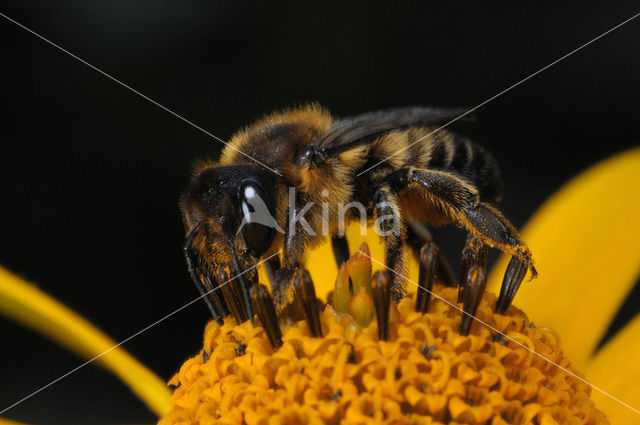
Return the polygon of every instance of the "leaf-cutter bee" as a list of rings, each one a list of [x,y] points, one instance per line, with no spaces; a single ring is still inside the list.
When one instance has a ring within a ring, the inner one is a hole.
[[[410,107],[370,113],[343,119],[334,119],[327,110],[313,104],[268,115],[235,134],[217,161],[202,160],[195,163],[191,183],[181,196],[180,206],[186,231],[185,255],[191,276],[201,292],[210,291],[212,296],[204,298],[219,322],[229,310],[220,294],[213,290],[220,284],[221,276],[238,276],[234,294],[244,300],[244,319],[253,319],[249,289],[252,279],[241,274],[250,267],[282,250],[282,262],[277,255],[265,263],[276,304],[282,306],[292,297],[292,275],[303,266],[306,251],[326,240],[323,230],[330,236],[338,266],[349,257],[349,248],[341,230],[339,206],[363,205],[363,210],[348,208],[347,219],[358,219],[358,213],[365,212],[370,220],[377,219],[382,240],[386,249],[385,264],[393,272],[392,295],[396,301],[403,296],[404,244],[410,245],[416,253],[425,242],[433,245],[424,226],[454,223],[466,229],[469,235],[463,254],[463,274],[460,280],[460,301],[464,301],[464,310],[473,314],[484,289],[487,246],[512,254],[495,311],[505,312],[528,269],[536,276],[530,252],[511,223],[492,204],[501,198],[502,184],[498,164],[484,148],[448,130],[438,129],[439,125],[460,116],[465,110],[424,107]],[[452,285],[455,281],[445,262],[439,261],[439,277]],[[331,205],[327,212],[321,205]],[[431,286],[421,278],[421,285]],[[428,261],[441,258],[432,255]]]

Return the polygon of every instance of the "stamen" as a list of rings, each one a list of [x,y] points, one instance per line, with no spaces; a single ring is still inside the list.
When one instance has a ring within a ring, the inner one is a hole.
[[[366,242],[363,242],[359,248],[347,262],[347,266],[350,279],[351,277],[353,293],[357,294],[362,286],[365,288],[369,296],[372,296],[371,287],[371,282],[372,266],[370,258],[370,254],[368,246]]]
[[[265,286],[258,283],[251,288],[251,295],[253,306],[266,333],[273,349],[275,352],[282,344],[282,334],[271,295]]]
[[[248,318],[253,325],[254,321],[254,316],[249,291],[250,287],[245,278],[232,238],[227,235],[229,247],[231,252],[232,262],[229,269],[235,274],[233,281],[235,287],[239,288],[239,293],[242,297],[242,312],[245,322]]]
[[[338,272],[333,295],[333,305],[336,312],[339,313],[345,314],[349,313],[349,305],[352,295],[349,285],[349,275],[346,263],[343,263]]]
[[[218,313],[218,317],[222,320],[229,315],[229,312],[223,297],[218,287],[219,286],[215,279],[210,276],[205,275],[201,275],[201,279],[208,293],[208,296],[212,302],[215,308]],[[217,319],[215,320],[220,324]]]
[[[420,264],[419,271],[419,284],[416,298],[415,311],[425,313],[427,312],[430,301],[433,284],[438,269],[439,261],[439,249],[435,243],[428,242],[421,248],[419,260]]]
[[[192,229],[187,238],[183,247],[183,251],[185,258],[189,274],[215,320],[219,325],[223,325],[224,312],[215,305],[211,292],[212,286],[208,281],[209,287],[205,281],[204,282],[203,276],[196,265],[197,261],[193,248],[193,244],[198,234],[201,225],[198,225]]]
[[[244,311],[240,304],[244,298],[237,292],[233,281],[229,281],[229,276],[224,268],[220,268],[217,273],[219,281],[223,283],[220,290],[227,306],[235,320],[237,324],[243,323],[247,320],[242,313]]]
[[[463,314],[459,329],[459,333],[463,335],[468,335],[471,327],[473,318],[479,306],[486,284],[486,274],[485,269],[477,265],[473,265],[469,270],[465,279],[463,307]]]
[[[499,296],[494,309],[494,312],[504,315],[511,303],[527,271],[527,265],[522,260],[515,256],[512,256],[505,272]]]
[[[387,341],[389,338],[389,314],[391,298],[391,280],[388,272],[384,271],[377,271],[374,275],[372,281],[373,298],[375,306],[377,323],[378,323],[378,339]]]
[[[372,298],[368,294],[365,287],[361,287],[357,294],[352,299],[350,305],[350,311],[357,324],[363,328],[367,327],[370,323],[374,315],[375,307]]]
[[[296,298],[302,306],[304,311],[306,320],[308,324],[310,332],[313,337],[323,337],[319,316],[319,310],[314,285],[308,271],[304,269],[300,269],[295,272],[293,281]]]
[[[248,295],[244,296],[247,289],[244,281],[243,276],[235,276],[229,283],[232,287],[234,292],[239,310],[240,315],[242,319],[242,323],[250,319],[253,323],[253,317],[249,318],[248,308],[246,302]]]
[[[247,270],[244,275],[246,279],[244,283],[247,285],[246,289],[248,296],[248,303],[247,307],[246,312],[250,319],[252,324],[254,324],[254,317],[253,317],[256,313],[253,307],[253,303],[251,299],[251,289],[255,286],[259,284],[259,277],[257,267],[250,269],[251,266],[247,265],[243,265],[244,270]]]

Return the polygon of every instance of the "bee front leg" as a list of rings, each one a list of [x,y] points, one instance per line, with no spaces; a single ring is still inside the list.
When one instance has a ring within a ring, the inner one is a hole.
[[[376,232],[380,235],[381,239],[385,246],[385,266],[392,271],[392,277],[393,281],[391,292],[394,301],[399,302],[406,294],[404,286],[404,277],[406,274],[404,267],[405,262],[404,257],[403,244],[405,240],[406,231],[397,202],[397,196],[387,185],[383,185],[377,188],[373,197],[376,218],[374,225]]]

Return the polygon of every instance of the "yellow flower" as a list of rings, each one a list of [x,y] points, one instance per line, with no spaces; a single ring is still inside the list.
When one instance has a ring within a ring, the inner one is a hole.
[[[602,162],[573,179],[544,204],[524,229],[523,236],[536,256],[536,265],[540,271],[539,278],[528,284],[523,283],[515,301],[538,324],[552,328],[561,336],[564,348],[573,365],[586,373],[586,377],[595,385],[640,411],[640,340],[640,320],[638,316],[601,349],[596,351],[597,346],[623,302],[640,275],[640,147]],[[640,415],[599,391],[595,391],[593,397],[599,407],[605,411],[612,423],[628,424],[640,423]],[[503,258],[493,270],[487,289],[495,291],[501,281],[500,272],[507,264]]]
[[[352,323],[347,315],[337,315],[329,305],[320,315],[324,338],[310,338],[305,321],[292,322],[282,337],[283,346],[274,353],[261,327],[246,323],[235,327],[231,318],[221,327],[211,323],[206,327],[203,352],[186,362],[170,383],[179,384],[169,405],[167,388],[155,376],[118,347],[97,360],[115,373],[159,416],[172,409],[164,422],[189,423],[195,414],[204,423],[279,423],[322,423],[344,418],[352,423],[370,422],[372,418],[407,420],[409,410],[414,423],[451,419],[452,423],[482,422],[492,418],[492,423],[572,423],[570,417],[580,417],[582,424],[605,420],[589,399],[589,395],[612,423],[640,423],[640,416],[632,410],[640,406],[636,382],[640,381],[640,316],[630,323],[599,351],[594,350],[639,273],[640,265],[640,148],[599,164],[571,182],[543,206],[522,233],[535,255],[541,278],[523,285],[514,302],[533,319],[535,326],[514,306],[506,316],[491,314],[495,296],[485,295],[476,316],[513,339],[491,341],[492,330],[475,322],[468,337],[455,333],[461,315],[450,304],[433,299],[428,315],[414,312],[411,298],[390,309],[390,341],[378,341],[376,318],[366,327]],[[13,275],[0,268],[0,311],[47,335],[89,359],[116,345],[84,320]],[[327,245],[310,254],[308,262],[318,295],[324,295],[333,287],[336,268]],[[626,407],[607,395],[544,360],[523,347],[531,349],[568,370],[581,370],[589,382],[632,407]],[[505,266],[504,260],[490,277],[489,288],[495,292]],[[438,287],[433,291],[454,304],[455,298],[452,288]],[[369,240],[372,258],[383,258],[382,246]],[[351,246],[357,246],[363,239],[355,227],[348,234]],[[417,266],[411,259],[409,278],[417,282]]]
[[[455,304],[458,289],[439,286],[435,291],[448,302],[435,300],[427,314],[416,312],[414,298],[406,298],[398,304],[396,320],[392,320],[389,341],[379,341],[376,321],[354,333],[348,331],[355,321],[347,314],[337,314],[329,304],[320,315],[325,338],[313,338],[305,321],[295,322],[283,335],[283,345],[277,351],[273,350],[263,329],[246,322],[238,326],[232,318],[221,327],[211,321],[205,331],[203,351],[186,362],[169,383],[177,387],[172,398],[172,408],[159,425],[210,423],[259,425],[345,423],[349,424],[388,423],[524,423],[553,423],[595,424],[608,423],[589,398],[590,386],[556,366],[570,367],[553,332],[535,327],[519,309],[511,308],[508,316],[493,315],[496,296],[488,295],[482,301],[476,316],[512,340],[495,339],[495,332],[485,326],[475,326],[468,337],[456,332],[461,315]],[[552,363],[533,354],[532,350],[549,359]]]
[[[169,391],[161,380],[108,337],[80,316],[19,277],[0,267],[0,312],[45,335],[79,355],[88,359],[92,359],[97,356],[96,363],[106,368],[120,378],[155,414],[162,415],[168,408]],[[0,406],[4,409],[9,406]]]

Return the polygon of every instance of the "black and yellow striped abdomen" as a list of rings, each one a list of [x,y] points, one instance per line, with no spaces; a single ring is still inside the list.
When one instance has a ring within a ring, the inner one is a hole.
[[[450,172],[462,177],[478,189],[481,201],[494,202],[501,199],[503,188],[500,170],[496,160],[485,148],[463,136],[446,130],[435,131],[438,127],[425,127],[393,132],[380,138],[378,142],[372,145],[369,154],[368,166],[388,158],[388,163],[395,170],[407,167],[416,167]],[[388,157],[394,154],[393,158]]]

